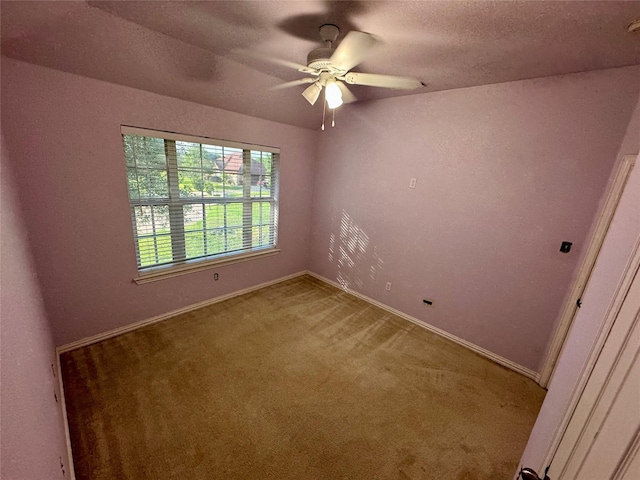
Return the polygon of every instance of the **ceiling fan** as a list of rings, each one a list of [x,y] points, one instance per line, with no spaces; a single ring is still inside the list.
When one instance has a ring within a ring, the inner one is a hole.
[[[350,31],[336,48],[334,45],[340,33],[339,28],[332,24],[326,24],[319,27],[320,36],[325,45],[309,52],[306,66],[285,60],[261,56],[257,58],[294,69],[311,76],[274,86],[272,90],[277,90],[307,84],[312,84],[301,93],[311,105],[315,104],[324,88],[327,105],[330,109],[334,109],[345,103],[353,102],[357,100],[346,84],[368,86],[395,89],[410,90],[423,86],[422,82],[413,78],[397,76],[353,72],[349,71],[372,54],[376,47],[382,44],[382,40],[374,34],[357,31]]]

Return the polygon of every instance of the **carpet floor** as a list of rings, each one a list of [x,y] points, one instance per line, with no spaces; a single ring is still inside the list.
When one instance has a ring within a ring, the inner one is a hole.
[[[411,323],[311,277],[303,276],[236,297],[99,343],[62,354],[61,364],[76,475],[78,480],[149,479],[376,479],[511,480],[545,394],[543,390],[530,380]]]

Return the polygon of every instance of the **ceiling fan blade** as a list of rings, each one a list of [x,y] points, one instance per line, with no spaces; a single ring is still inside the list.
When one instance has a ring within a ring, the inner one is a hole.
[[[423,83],[418,80],[413,78],[388,75],[349,72],[342,78],[349,84],[370,86],[394,89],[411,90],[423,86]]]
[[[314,105],[318,98],[322,90],[322,86],[317,82],[316,82],[303,91],[302,94],[308,102],[312,105]]]
[[[347,71],[360,63],[371,54],[373,49],[377,46],[383,43],[380,37],[368,33],[356,31],[350,31],[340,43],[333,54],[330,59],[331,64],[340,70]]]
[[[357,101],[357,99],[355,96],[347,86],[341,81],[336,82],[342,93],[342,99],[343,103],[351,103]]]
[[[252,52],[248,50],[242,49],[235,49],[234,52],[242,56],[252,58],[269,63],[289,68],[305,73],[315,75],[319,75],[320,72],[316,70],[295,62],[274,57],[269,56],[265,54],[258,53]]]
[[[270,90],[274,91],[288,88],[297,86],[299,85],[312,83],[317,81],[317,79],[315,78],[303,78],[301,79],[284,83],[276,85],[270,88]]]

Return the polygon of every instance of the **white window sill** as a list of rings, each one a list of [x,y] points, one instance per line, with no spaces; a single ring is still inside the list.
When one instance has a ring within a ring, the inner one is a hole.
[[[170,265],[148,270],[132,280],[139,285],[196,272],[230,264],[239,263],[255,259],[278,254],[281,249],[273,248],[265,250],[207,260],[196,260],[176,265]]]

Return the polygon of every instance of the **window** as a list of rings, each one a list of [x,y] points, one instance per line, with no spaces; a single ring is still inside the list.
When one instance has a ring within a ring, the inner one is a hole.
[[[249,145],[123,126],[122,131],[131,213],[139,274],[158,272],[156,267],[165,266],[183,267],[249,257],[261,253],[274,253],[277,245],[279,149]]]

